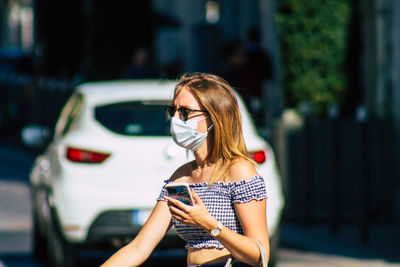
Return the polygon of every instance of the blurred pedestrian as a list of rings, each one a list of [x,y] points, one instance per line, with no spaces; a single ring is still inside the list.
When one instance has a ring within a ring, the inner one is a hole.
[[[246,55],[243,44],[238,38],[233,40],[229,41],[223,45],[222,50],[222,56],[224,63],[221,75],[224,79],[228,81],[230,85],[238,89],[241,95],[244,96],[245,92],[242,92],[244,68],[246,68]]]
[[[251,113],[252,114],[256,124],[264,126],[265,122],[265,114],[266,110],[264,106],[266,102],[263,88],[268,80],[272,78],[272,63],[269,54],[263,50],[260,44],[260,32],[258,28],[252,26],[247,33],[247,42],[243,44],[240,40],[232,40],[223,46],[223,57],[225,64],[222,75],[232,86],[237,87]]]
[[[225,262],[235,259],[232,266],[259,266],[261,261],[260,245],[269,253],[269,246],[266,216],[266,190],[263,178],[258,174],[253,162],[248,156],[242,132],[241,117],[235,93],[223,79],[215,75],[199,73],[183,75],[176,86],[172,102],[166,109],[171,119],[171,133],[174,141],[179,145],[193,152],[196,159],[179,167],[166,182],[167,186],[179,183],[188,183],[194,201],[193,205],[187,205],[175,199],[168,197],[164,186],[153,212],[137,236],[128,244],[111,257],[103,266],[138,266],[145,261],[172,225],[180,236],[187,242],[187,266],[225,266]]]

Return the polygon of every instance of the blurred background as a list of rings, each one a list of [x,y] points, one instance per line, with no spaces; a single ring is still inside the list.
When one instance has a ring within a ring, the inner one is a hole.
[[[285,205],[282,220],[281,247],[390,262],[399,262],[400,212],[400,132],[400,0],[328,0],[324,1],[270,0],[154,0],[149,1],[37,0],[1,0],[0,5],[0,149],[0,182],[17,176],[17,182],[28,183],[27,174],[34,157],[42,151],[26,149],[21,140],[21,131],[25,126],[35,124],[53,128],[63,105],[79,83],[90,81],[132,78],[177,78],[180,73],[190,71],[210,72],[221,75],[243,96],[253,115],[259,132],[275,149],[284,185]],[[283,257],[302,258],[283,251]]]

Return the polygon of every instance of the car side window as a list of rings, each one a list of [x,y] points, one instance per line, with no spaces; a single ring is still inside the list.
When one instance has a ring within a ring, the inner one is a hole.
[[[61,137],[65,136],[68,133],[76,119],[81,109],[83,102],[83,96],[80,94],[74,94],[67,103],[63,109],[60,117],[58,123],[57,121],[56,130],[56,136]]]

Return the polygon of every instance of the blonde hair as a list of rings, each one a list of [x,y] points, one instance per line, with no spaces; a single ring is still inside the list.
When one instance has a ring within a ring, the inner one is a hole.
[[[222,78],[213,74],[201,73],[185,73],[179,77],[178,83],[175,88],[174,99],[181,89],[186,87],[190,89],[197,98],[200,104],[209,114],[213,127],[209,133],[211,140],[211,148],[205,160],[215,162],[215,167],[209,184],[213,184],[218,181],[224,181],[227,176],[228,170],[234,159],[240,158],[244,158],[255,164],[248,156],[248,154],[243,137],[242,128],[241,116],[236,96],[234,91],[230,85]]]

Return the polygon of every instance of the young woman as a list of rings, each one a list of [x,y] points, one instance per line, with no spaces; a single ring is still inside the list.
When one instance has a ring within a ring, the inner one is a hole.
[[[165,107],[171,119],[171,134],[177,144],[193,152],[195,160],[180,166],[165,184],[188,182],[195,205],[187,205],[178,200],[168,197],[165,186],[151,215],[139,233],[129,244],[122,248],[101,266],[138,266],[146,260],[172,225],[176,231],[187,243],[187,266],[224,266],[229,257],[234,259],[234,266],[260,266],[261,256],[256,240],[266,249],[269,258],[269,245],[266,218],[266,192],[264,180],[257,172],[253,162],[248,156],[243,137],[240,112],[234,90],[221,78],[213,74],[194,73],[182,75],[175,89],[172,105]]]

